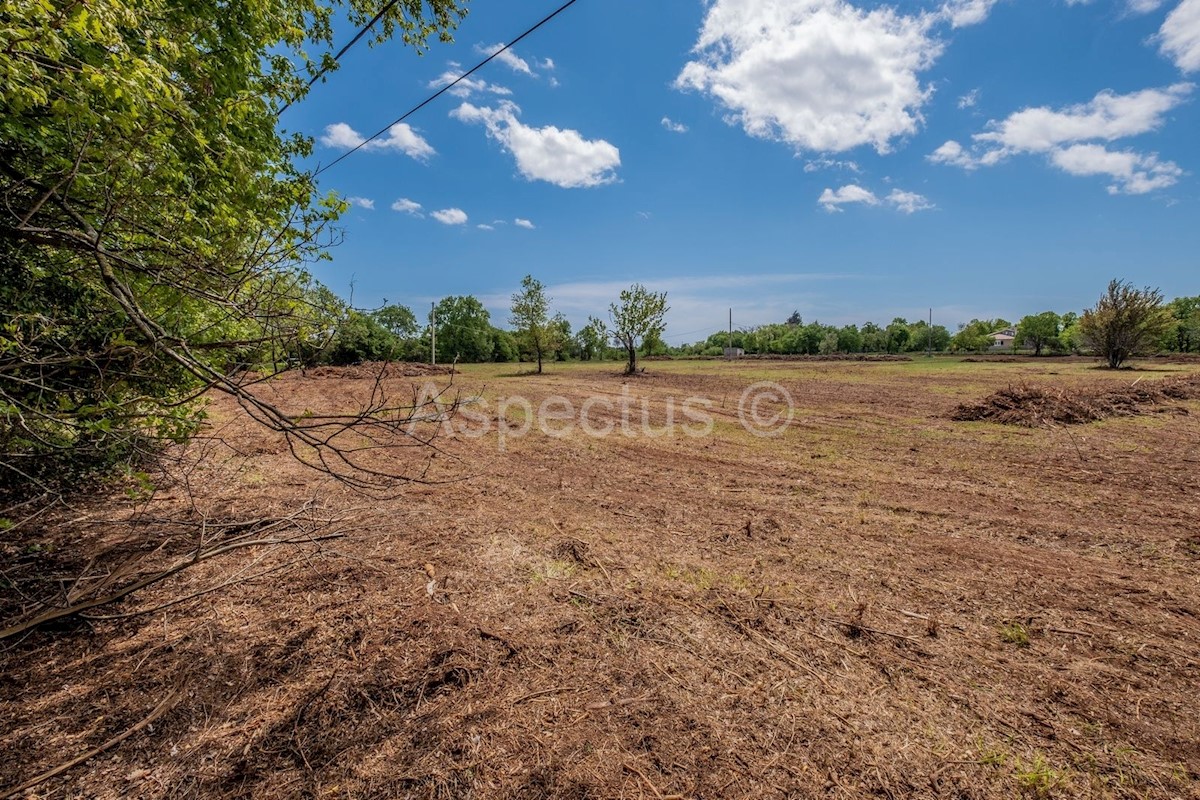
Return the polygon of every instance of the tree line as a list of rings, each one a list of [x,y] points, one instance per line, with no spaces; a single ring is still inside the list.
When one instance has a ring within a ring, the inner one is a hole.
[[[608,320],[592,315],[577,332],[562,313],[552,313],[543,283],[526,275],[521,290],[513,295],[509,328],[498,327],[482,303],[471,295],[444,297],[423,325],[406,305],[389,304],[372,311],[357,311],[344,304],[329,322],[330,337],[322,348],[307,352],[306,363],[344,364],[389,359],[429,361],[434,340],[438,362],[532,362],[540,373],[545,362],[608,360],[630,356],[629,342],[615,337],[614,313],[625,307],[627,298],[611,306]],[[1103,332],[1088,328],[1098,312],[1093,308],[1083,313],[1046,311],[1025,316],[1015,322],[1001,318],[975,319],[958,325],[954,334],[942,325],[896,317],[885,326],[871,322],[838,326],[804,321],[797,310],[784,322],[715,332],[699,342],[670,346],[663,340],[662,314],[638,333],[631,364],[639,355],[722,356],[728,346],[749,354],[786,355],[945,353],[996,353],[995,334],[1008,330],[1015,334],[1006,352],[1024,351],[1034,355],[1094,353],[1103,350]],[[1120,281],[1109,291],[1126,294],[1125,306],[1136,296],[1148,304],[1147,335],[1139,340],[1136,351],[1200,353],[1200,296],[1176,298],[1167,303],[1152,289],[1136,290]],[[657,299],[642,287],[635,286],[637,297]],[[1100,307],[1116,300],[1107,293]]]

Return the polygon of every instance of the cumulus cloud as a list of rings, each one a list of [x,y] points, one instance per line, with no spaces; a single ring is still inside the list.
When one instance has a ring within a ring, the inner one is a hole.
[[[787,142],[798,150],[841,152],[867,143],[882,153],[890,150],[895,139],[915,133],[923,122],[921,111],[933,91],[917,77],[939,57],[943,47],[931,34],[936,15],[907,16],[888,6],[860,10],[845,0],[716,0],[710,6],[693,51],[694,59],[686,64],[674,83],[678,89],[701,91],[729,110],[727,121],[741,125],[750,136]]]
[[[872,191],[856,184],[847,184],[836,190],[827,187],[818,199],[818,203],[828,212],[839,212],[844,210],[842,206],[850,204],[860,204],[868,206],[887,205],[902,213],[909,214],[934,208],[933,204],[920,194],[899,189],[894,189],[882,200]]]
[[[960,167],[964,169],[975,169],[981,162],[975,158],[960,144],[951,139],[929,155],[929,160],[937,164],[949,164],[954,167]]]
[[[349,150],[361,146],[363,150],[372,150],[376,151],[393,150],[399,151],[417,160],[424,161],[436,153],[433,147],[406,123],[398,123],[390,127],[385,134],[369,142],[348,124],[339,122],[327,126],[324,133],[319,139],[322,144],[338,149]]]
[[[917,193],[894,189],[884,200],[902,213],[911,214],[919,211],[931,209],[935,207],[926,197]]]
[[[981,23],[985,20],[998,0],[951,0],[942,5],[940,14],[955,28],[964,27]]]
[[[1097,139],[1109,141],[1148,132],[1161,127],[1165,113],[1183,102],[1193,89],[1191,83],[1180,83],[1161,89],[1147,89],[1120,96],[1105,89],[1088,102],[1057,110],[1044,107],[1028,108],[1017,112],[1002,121],[989,123],[989,130],[974,136],[976,141],[991,144],[1007,152],[1042,152],[1064,143]]]
[[[523,228],[531,230],[536,227],[533,222],[527,219],[521,218],[516,218],[514,221],[514,225]]]
[[[1174,162],[1158,160],[1158,155],[1109,150],[1101,144],[1154,131],[1161,127],[1168,112],[1185,101],[1195,87],[1189,83],[1179,83],[1160,89],[1148,89],[1122,95],[1103,90],[1089,102],[1058,109],[1039,107],[1023,109],[1000,121],[990,121],[985,131],[975,134],[970,149],[953,140],[947,141],[927,157],[930,161],[969,169],[994,165],[1016,154],[1046,154],[1051,165],[1073,175],[1107,175],[1115,181],[1109,187],[1109,192],[1139,194],[1173,185],[1183,173]]]
[[[504,64],[514,71],[520,73],[531,76],[535,75],[528,62],[516,54],[512,48],[500,52],[504,47],[504,43],[490,45],[476,44],[475,51],[483,55],[492,55],[497,53],[495,60]]]
[[[879,201],[874,193],[857,185],[852,184],[843,186],[835,191],[827,187],[817,201],[828,212],[839,212],[843,210],[841,206],[846,204],[859,203],[870,205],[878,205]]]
[[[1099,144],[1077,144],[1069,147],[1053,151],[1050,157],[1053,164],[1069,174],[1084,176],[1105,175],[1114,181],[1106,188],[1110,194],[1143,194],[1174,185],[1183,174],[1182,169],[1172,162],[1160,161],[1156,154],[1142,154],[1131,151],[1112,151]]]
[[[431,212],[431,216],[440,223],[447,225],[460,225],[465,224],[468,220],[468,215],[462,210],[458,208],[449,208]]]
[[[1161,52],[1172,59],[1178,68],[1186,73],[1200,70],[1200,0],[1182,0],[1176,8],[1167,16],[1160,29],[1158,36]]]
[[[405,213],[418,217],[423,216],[422,211],[422,205],[408,198],[399,198],[391,204],[391,209],[398,212]]]
[[[488,231],[494,231],[496,228],[492,225],[484,223],[476,224],[477,229]]]
[[[373,199],[366,198],[355,196],[346,197],[346,201],[349,205],[369,210],[374,210],[375,206]]]
[[[494,95],[507,96],[513,94],[509,88],[472,77],[460,78],[461,72],[461,66],[451,61],[450,68],[428,84],[429,89],[439,89],[454,83],[454,86],[447,91],[451,95],[465,99],[477,93],[489,93]]]
[[[578,131],[550,126],[535,128],[524,124],[517,118],[521,108],[509,101],[501,101],[497,108],[478,107],[466,102],[451,112],[451,116],[466,123],[482,123],[491,137],[512,154],[522,175],[529,180],[542,180],[564,188],[594,187],[616,181],[615,171],[620,164],[619,148],[602,139],[587,140]]]
[[[666,129],[674,133],[685,133],[690,129],[684,124],[675,122],[665,115],[661,121],[661,125]]]
[[[976,106],[980,92],[980,91],[977,87],[966,94],[958,98],[957,105],[958,109],[966,109]]]

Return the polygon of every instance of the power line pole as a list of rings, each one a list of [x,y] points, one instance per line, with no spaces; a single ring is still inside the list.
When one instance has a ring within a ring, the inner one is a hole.
[[[730,307],[729,312],[729,323],[728,346],[731,351],[733,347],[732,330],[732,310]]]
[[[436,326],[437,322],[436,313],[436,304],[431,301],[431,320],[430,329],[431,351],[431,366],[436,366]]]
[[[929,315],[928,338],[927,353],[927,357],[932,358],[932,341],[933,337],[932,318],[932,308],[929,308]]]

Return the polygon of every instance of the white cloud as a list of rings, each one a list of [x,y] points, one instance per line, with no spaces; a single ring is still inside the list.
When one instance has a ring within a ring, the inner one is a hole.
[[[818,199],[818,203],[828,212],[842,212],[841,205],[852,203],[862,203],[868,205],[879,205],[879,200],[872,192],[857,185],[852,184],[843,186],[835,191],[827,187]]]
[[[943,46],[930,34],[937,15],[907,16],[886,5],[861,11],[845,0],[715,0],[710,7],[693,51],[696,59],[686,64],[674,83],[677,88],[704,92],[730,111],[728,121],[741,125],[749,135],[786,142],[799,150],[838,152],[869,143],[880,153],[890,151],[894,139],[915,133],[924,121],[920,110],[933,92],[919,81],[917,74],[929,68],[940,54]]]
[[[961,167],[965,169],[975,169],[980,163],[955,140],[948,140],[927,157],[932,162],[952,165]]]
[[[941,15],[955,28],[964,27],[981,23],[985,20],[998,0],[950,0],[941,7]]]
[[[448,94],[465,99],[476,93],[488,93],[496,95],[507,96],[513,94],[510,89],[501,85],[493,84],[481,79],[467,77],[462,79],[448,90]],[[460,78],[461,73],[459,65],[451,63],[451,69],[444,72],[437,78],[429,82],[428,89],[438,89],[450,85]]]
[[[1179,4],[1167,17],[1163,23],[1158,34],[1161,52],[1171,57],[1179,69],[1185,72],[1200,71],[1200,0],[1182,0]]]
[[[326,126],[324,134],[319,138],[322,144],[334,148],[348,150],[361,146],[365,150],[397,150],[417,160],[425,160],[437,152],[418,134],[406,123],[398,123],[390,127],[385,134],[369,142],[348,124],[339,122]]]
[[[492,225],[484,223],[476,224],[477,229],[488,231],[494,231],[496,228]]]
[[[326,127],[323,135],[318,138],[323,145],[340,149],[351,149],[363,144],[364,138],[346,123],[334,123]]]
[[[440,223],[447,225],[461,225],[466,223],[468,219],[468,215],[463,210],[456,208],[449,208],[431,212],[431,216]]]
[[[893,189],[891,193],[884,199],[899,211],[906,214],[911,214],[919,211],[932,209],[936,206],[925,197],[917,193],[905,191],[898,189]]]
[[[391,204],[391,210],[404,213],[419,217],[423,216],[422,211],[422,205],[408,198],[400,198]]]
[[[882,200],[872,191],[856,184],[847,184],[836,190],[827,187],[818,199],[818,203],[828,212],[839,212],[843,210],[842,205],[861,204],[869,206],[888,205],[905,214],[910,214],[935,207],[927,198],[920,194],[895,188]]]
[[[1090,102],[1055,110],[1043,106],[1024,109],[1013,114],[1001,122],[990,121],[988,131],[974,135],[975,141],[992,144],[1008,153],[1019,152],[1043,152],[1065,143],[1098,139],[1108,141],[1149,132],[1161,127],[1166,113],[1184,101],[1194,87],[1189,83],[1180,83],[1161,89],[1147,89],[1120,96],[1107,90],[1099,92]]]
[[[556,67],[556,65],[552,58],[547,57],[539,64],[540,68],[549,71],[553,71]]]
[[[465,123],[483,123],[490,136],[512,154],[522,175],[529,180],[542,180],[564,188],[593,187],[616,181],[615,169],[621,165],[619,149],[603,139],[587,140],[577,131],[549,126],[535,128],[525,125],[517,118],[520,108],[510,101],[502,101],[497,108],[478,107],[465,102],[450,114]]]
[[[354,206],[368,210],[374,210],[375,206],[373,199],[366,198],[355,196],[346,197],[346,202],[352,206]]]
[[[515,53],[511,48],[500,52],[505,44],[486,45],[477,44],[474,49],[482,55],[492,55],[497,53],[495,60],[504,64],[514,71],[531,76],[536,75],[526,61]]]
[[[1050,157],[1053,164],[1069,174],[1083,176],[1106,175],[1115,181],[1107,187],[1110,194],[1143,194],[1174,185],[1183,174],[1182,169],[1172,162],[1160,161],[1156,154],[1141,154],[1131,151],[1112,151],[1099,144],[1078,144],[1052,152]]]
[[[980,91],[977,87],[966,94],[958,98],[957,105],[958,109],[965,109],[974,107],[977,104],[980,92]]]
[[[998,122],[990,121],[986,130],[973,136],[974,143],[969,150],[955,140],[947,141],[927,157],[930,161],[969,169],[994,165],[1013,155],[1024,153],[1046,154],[1050,164],[1070,174],[1082,176],[1107,175],[1115,181],[1108,187],[1111,193],[1140,194],[1174,185],[1183,172],[1174,162],[1160,160],[1155,154],[1140,154],[1133,151],[1111,151],[1100,143],[1148,133],[1161,127],[1168,112],[1185,101],[1195,86],[1189,83],[1180,83],[1161,89],[1147,89],[1121,96],[1104,90],[1088,102],[1056,110],[1045,106],[1023,109]]]
[[[839,160],[823,157],[816,159],[810,160],[805,163],[804,172],[811,173],[824,169],[844,169],[857,174],[861,171],[857,162],[850,160]]]
[[[536,227],[533,222],[527,219],[520,218],[516,218],[514,221],[514,225],[523,228],[531,230]]]
[[[1158,9],[1162,4],[1164,0],[1128,0],[1127,7],[1131,13],[1142,14],[1151,12]]]
[[[666,129],[671,132],[680,134],[685,133],[690,129],[684,124],[675,122],[665,115],[661,121],[661,125]]]

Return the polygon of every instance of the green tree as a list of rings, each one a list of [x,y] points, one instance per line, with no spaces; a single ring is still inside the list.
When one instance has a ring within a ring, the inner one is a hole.
[[[886,349],[886,336],[883,330],[875,323],[868,321],[863,326],[861,330],[862,347],[864,352],[870,352],[877,353]]]
[[[538,374],[543,372],[543,358],[556,349],[561,328],[550,321],[549,313],[549,302],[542,283],[530,275],[526,275],[521,282],[522,290],[512,295],[509,324],[513,326],[519,339],[532,353],[536,358]]]
[[[863,342],[863,338],[857,327],[852,324],[845,326],[838,331],[837,336],[837,348],[839,352],[846,353],[857,353],[861,351]]]
[[[346,365],[360,363],[366,361],[385,361],[395,359],[403,343],[373,316],[352,309],[339,326],[330,344],[327,361],[334,365]]]
[[[606,355],[610,338],[605,321],[595,317],[589,317],[586,325],[582,327],[576,335],[578,340],[581,357],[584,360],[603,359]]]
[[[1173,300],[1168,304],[1168,308],[1173,318],[1173,323],[1167,334],[1166,348],[1175,351],[1185,353],[1200,351],[1200,296],[1193,297],[1180,297]]]
[[[569,321],[561,312],[555,314],[550,323],[552,330],[553,348],[555,360],[564,361],[571,357],[574,344],[574,340],[571,333],[571,326]]]
[[[1055,312],[1047,311],[1036,315],[1028,315],[1019,322],[1016,329],[1016,341],[1019,345],[1023,345],[1034,348],[1034,356],[1040,356],[1045,348],[1059,349],[1061,345],[1059,338],[1061,331],[1061,318]]]
[[[458,361],[475,363],[491,361],[496,350],[489,313],[477,298],[469,296],[448,296],[436,304],[436,337],[437,357],[440,362]]]
[[[0,13],[0,229],[5,290],[0,372],[0,469],[5,483],[43,484],[21,467],[52,451],[56,457],[123,452],[134,439],[150,443],[187,436],[201,421],[199,398],[207,388],[234,394],[253,417],[320,451],[328,450],[318,414],[298,421],[255,392],[236,366],[259,360],[269,366],[313,335],[303,264],[322,256],[343,201],[317,192],[313,178],[295,163],[311,152],[311,141],[279,129],[278,114],[286,103],[301,99],[318,71],[337,67],[331,54],[334,17],[360,28],[380,10],[375,0],[281,0],[271,3],[207,0],[167,3],[91,0],[84,2],[5,2]],[[402,0],[387,7],[373,29],[372,42],[397,36],[420,50],[431,36],[446,37],[464,12],[456,0]],[[41,383],[40,392],[26,393],[30,379]]]
[[[1093,308],[1085,310],[1079,322],[1081,334],[1089,347],[1107,361],[1109,368],[1117,369],[1131,356],[1158,341],[1171,326],[1172,318],[1168,310],[1163,307],[1161,293],[1155,288],[1136,289],[1129,283],[1114,279]]]
[[[992,346],[994,341],[991,334],[997,329],[994,325],[994,321],[973,319],[969,323],[961,324],[957,333],[951,339],[950,346],[953,351],[984,352]]]
[[[492,327],[491,331],[492,337],[492,355],[491,360],[495,362],[514,362],[520,360],[520,347],[516,338],[508,331]]]
[[[887,327],[885,331],[885,346],[888,353],[896,353],[904,351],[908,345],[910,333],[908,321],[901,317],[896,317]]]
[[[621,291],[618,301],[610,305],[609,313],[612,326],[612,335],[626,352],[628,358],[626,374],[636,373],[637,351],[640,341],[660,337],[665,329],[664,316],[668,309],[665,292],[654,293],[639,283]]]

